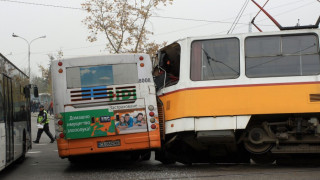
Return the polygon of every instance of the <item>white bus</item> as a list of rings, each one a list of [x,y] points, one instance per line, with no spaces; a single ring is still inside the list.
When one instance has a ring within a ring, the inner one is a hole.
[[[116,55],[85,57],[53,61],[52,66],[53,95],[56,129],[56,133],[59,156],[62,158],[68,158],[71,162],[77,159],[83,155],[111,152],[128,152],[133,159],[141,158],[147,160],[150,156],[150,150],[161,147],[159,128],[155,89],[152,76],[152,64],[148,55],[144,54],[123,54],[121,55]]]
[[[19,159],[23,160],[27,151],[31,148],[31,120],[29,104],[30,100],[30,91],[29,78],[6,58],[0,53],[0,171],[15,161]]]

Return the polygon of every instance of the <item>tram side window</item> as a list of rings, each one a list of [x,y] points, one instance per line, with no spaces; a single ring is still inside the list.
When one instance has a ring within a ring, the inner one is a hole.
[[[218,39],[208,40],[194,41],[191,46],[192,50],[191,59],[191,80],[197,81],[206,80],[210,80],[233,79],[238,78],[240,74],[240,51],[239,40],[236,38],[229,38],[227,39]]]
[[[251,37],[247,38],[245,42],[246,70],[246,75],[253,78],[258,77],[274,77],[293,76],[297,76],[316,75],[320,73],[320,61],[319,52],[318,37],[313,34],[305,34],[303,35],[295,35],[260,37]]]
[[[161,89],[164,85],[166,87],[174,85],[178,83],[180,76],[180,60],[181,48],[179,44],[178,43],[174,43],[162,49],[159,53],[159,62],[158,66],[154,68],[153,73],[155,82],[157,89]]]

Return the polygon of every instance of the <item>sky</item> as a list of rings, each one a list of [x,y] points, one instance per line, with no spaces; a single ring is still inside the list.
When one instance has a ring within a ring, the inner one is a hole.
[[[20,38],[12,37],[13,33],[24,38],[30,42],[34,39],[45,35],[47,38],[41,38],[33,41],[30,46],[31,58],[31,76],[40,76],[41,74],[38,64],[48,67],[49,61],[48,54],[57,54],[57,51],[62,50],[64,58],[79,57],[84,56],[108,54],[105,49],[106,39],[103,35],[98,36],[98,41],[92,43],[87,40],[89,32],[82,21],[87,15],[86,11],[81,10],[81,3],[87,2],[84,0],[0,0],[0,53],[5,56],[18,67],[27,73],[28,65],[28,47],[27,42]],[[160,43],[164,41],[170,43],[182,38],[193,36],[202,36],[227,34],[244,4],[247,0],[174,0],[172,5],[162,6],[158,8],[148,22],[148,27],[154,34],[149,38]],[[265,8],[282,26],[295,26],[299,21],[300,25],[306,25],[315,24],[320,14],[320,0],[270,0]],[[250,0],[237,25],[230,34],[245,33],[249,32],[249,23],[259,10]],[[255,21],[263,31],[279,31],[277,27],[261,12],[257,17]],[[263,5],[267,0],[256,0],[259,4]],[[252,25],[251,32],[259,32]]]

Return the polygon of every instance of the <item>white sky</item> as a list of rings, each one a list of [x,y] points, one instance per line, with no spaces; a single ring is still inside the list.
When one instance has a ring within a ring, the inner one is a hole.
[[[49,59],[47,54],[54,53],[61,49],[64,54],[64,58],[103,54],[107,54],[104,47],[106,41],[103,36],[99,36],[98,42],[90,43],[87,39],[88,31],[82,21],[86,15],[85,11],[75,9],[50,7],[20,3],[21,2],[44,4],[77,8],[81,8],[81,3],[86,2],[83,0],[0,0],[0,52],[4,55],[18,67],[23,70],[27,70],[28,65],[27,44],[24,40],[12,37],[12,32],[30,41],[41,36],[46,35],[46,39],[39,39],[34,41],[31,45],[31,74],[40,75],[38,64],[48,65]],[[181,38],[192,36],[200,36],[218,34],[226,34],[241,8],[246,0],[174,0],[173,4],[166,7],[160,7],[154,15],[164,17],[174,17],[172,18],[163,18],[155,17],[151,18],[148,25],[155,34],[149,38],[159,42],[166,41],[169,43]],[[265,9],[283,26],[295,26],[300,18],[300,25],[306,25],[315,24],[320,14],[320,2],[316,0],[270,0]],[[259,9],[250,1],[241,18],[233,33],[244,33],[248,32],[248,22],[255,16]],[[275,25],[261,12],[255,21],[260,27],[263,31],[278,31]],[[194,19],[207,21],[180,20],[174,18]],[[255,0],[262,5],[267,0]],[[225,23],[217,23],[211,21],[221,21]],[[256,28],[252,27],[253,32],[257,32]]]

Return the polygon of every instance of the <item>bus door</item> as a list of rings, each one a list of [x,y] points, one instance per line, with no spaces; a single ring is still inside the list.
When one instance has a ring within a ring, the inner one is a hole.
[[[6,138],[5,121],[4,110],[5,112],[4,105],[4,100],[3,87],[4,89],[3,82],[3,77],[1,73],[0,76],[0,170],[4,167],[6,163],[5,164],[6,150]]]
[[[8,163],[12,161],[14,157],[14,148],[13,139],[14,141],[13,127],[12,104],[12,80],[8,77],[4,75],[3,76],[3,86],[4,108],[4,113],[5,119],[4,117],[5,122],[6,134],[6,162]]]

